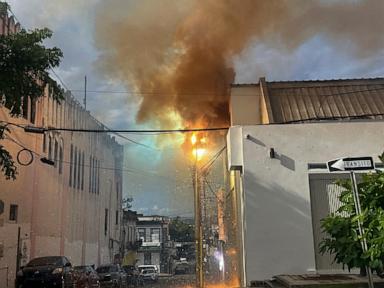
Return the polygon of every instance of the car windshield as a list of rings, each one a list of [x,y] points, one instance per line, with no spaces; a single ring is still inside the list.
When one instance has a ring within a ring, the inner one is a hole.
[[[98,273],[102,273],[117,272],[118,270],[116,266],[101,266],[96,269],[96,270]]]
[[[36,258],[30,261],[26,266],[31,267],[37,266],[56,265],[62,265],[62,258],[60,257],[56,257],[44,257]]]
[[[155,273],[155,270],[153,269],[144,269],[142,273],[145,274]]]

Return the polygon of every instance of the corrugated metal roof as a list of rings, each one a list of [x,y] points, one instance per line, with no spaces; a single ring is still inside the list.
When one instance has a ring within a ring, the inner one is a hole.
[[[267,82],[265,86],[270,103],[274,121],[272,122],[279,123],[313,121],[321,119],[369,118],[374,119],[384,119],[384,101],[384,78],[376,78],[374,79],[357,79],[335,80],[307,81]]]

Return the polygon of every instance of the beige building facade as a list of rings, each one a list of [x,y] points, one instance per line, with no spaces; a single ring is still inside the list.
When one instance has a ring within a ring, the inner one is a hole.
[[[17,265],[18,230],[20,229],[19,245],[20,265],[25,265],[31,258],[49,255],[66,255],[74,265],[111,263],[118,260],[120,240],[120,224],[122,217],[121,205],[122,201],[122,169],[123,147],[116,142],[114,138],[105,133],[65,132],[52,131],[41,134],[28,133],[16,125],[25,126],[53,127],[73,129],[84,129],[107,130],[67,92],[61,103],[48,96],[48,88],[44,96],[34,102],[26,98],[23,105],[23,116],[18,118],[10,117],[7,109],[0,106],[0,123],[14,123],[7,126],[9,130],[1,143],[11,154],[18,168],[17,180],[6,180],[4,176],[0,175],[0,200],[5,209],[0,215],[0,287],[12,287]],[[12,18],[1,16],[0,21],[0,33],[6,34],[18,31],[19,27]],[[41,157],[54,161],[54,165],[48,165],[40,161]]]

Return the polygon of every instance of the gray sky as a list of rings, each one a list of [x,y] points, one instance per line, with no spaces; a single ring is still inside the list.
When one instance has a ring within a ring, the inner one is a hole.
[[[8,0],[14,13],[25,28],[48,27],[55,33],[47,45],[55,45],[63,50],[64,56],[61,66],[55,70],[71,90],[82,90],[84,86],[84,74],[88,79],[88,90],[117,91],[130,90],[129,86],[119,79],[114,79],[103,73],[98,64],[100,51],[97,50],[95,43],[95,23],[104,19],[96,18],[98,5],[106,1],[96,0]],[[269,80],[297,80],[320,79],[357,78],[384,77],[384,49],[363,57],[323,35],[315,33],[295,49],[291,50],[282,49],[275,43],[253,42],[243,51],[232,59],[236,71],[236,83],[258,82],[258,78],[264,76]],[[165,149],[160,151],[153,136],[128,136],[153,147],[153,150],[122,141],[126,145],[124,166],[132,171],[125,174],[124,193],[134,198],[134,208],[141,212],[174,215],[190,215],[192,211],[191,163],[186,160],[178,142],[168,136],[163,136],[161,148]],[[140,125],[135,124],[135,117],[141,100],[129,94],[117,93],[104,94],[88,93],[87,107],[95,117],[111,128],[136,128],[151,127],[151,123]],[[221,175],[218,171],[211,180],[219,185]],[[73,92],[81,103],[83,92]],[[129,0],[132,5],[144,0]],[[344,2],[340,0],[321,0],[327,2]]]

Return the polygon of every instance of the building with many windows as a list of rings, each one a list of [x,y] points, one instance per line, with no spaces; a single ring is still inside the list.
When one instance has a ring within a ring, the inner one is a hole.
[[[168,217],[160,216],[139,216],[136,225],[138,239],[141,243],[137,253],[138,260],[137,265],[156,265],[161,273],[169,273],[170,267],[170,257],[169,248],[170,243],[169,232],[169,225],[170,221]]]
[[[122,191],[122,171],[123,147],[116,142],[114,138],[105,133],[89,133],[49,131],[43,134],[26,133],[22,128],[8,124],[9,129],[1,143],[17,162],[18,172],[16,180],[6,180],[1,174],[0,179],[0,216],[0,287],[4,287],[7,280],[12,284],[16,271],[16,266],[26,264],[31,258],[49,255],[66,255],[74,265],[87,264],[101,264],[115,261],[119,256]],[[23,99],[23,116],[19,118],[12,118],[5,107],[0,107],[0,122],[11,122],[20,126],[31,125],[42,127],[58,127],[63,128],[107,130],[105,126],[97,120],[87,111],[68,93],[60,103],[51,98],[47,89],[42,97],[33,102],[27,98]],[[0,19],[0,33],[13,33],[18,31],[19,27],[14,20],[3,15]],[[50,165],[39,160],[43,158],[52,160],[55,165]]]

